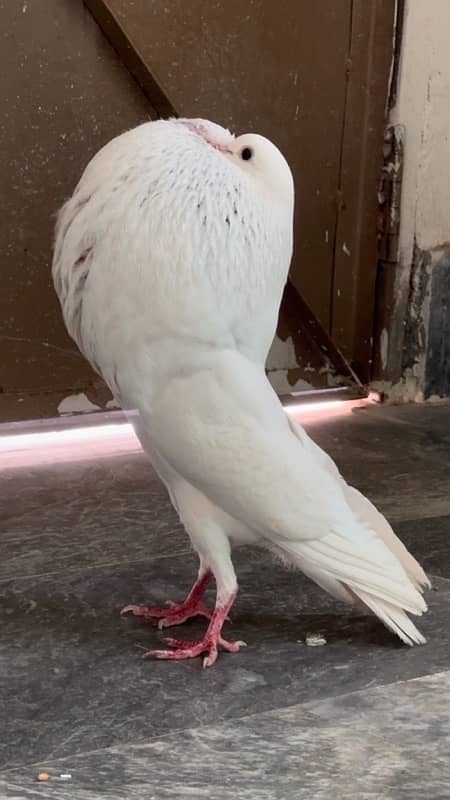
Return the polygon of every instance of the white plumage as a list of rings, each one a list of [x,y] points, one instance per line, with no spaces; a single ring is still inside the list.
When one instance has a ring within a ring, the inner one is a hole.
[[[162,480],[200,558],[199,576],[185,602],[161,610],[129,605],[125,610],[142,616],[159,618],[161,626],[177,624],[198,613],[210,619],[204,639],[197,643],[168,640],[174,649],[154,652],[157,657],[184,658],[205,653],[204,666],[214,664],[219,646],[235,652],[241,643],[224,641],[220,631],[238,590],[229,546],[236,543],[258,543],[299,568],[337,599],[362,602],[408,645],[425,641],[405,612],[418,615],[427,609],[421,594],[429,579],[373,505],[345,482],[332,461],[283,410],[266,377],[264,365],[275,332],[282,293],[291,260],[294,194],[291,172],[281,153],[262,136],[247,135],[236,138],[219,126],[199,119],[149,122],[114,139],[93,158],[58,219],[53,267],[54,281],[69,332],[124,408],[139,410],[135,431]],[[209,576],[216,578],[216,606],[211,614],[201,601]]]

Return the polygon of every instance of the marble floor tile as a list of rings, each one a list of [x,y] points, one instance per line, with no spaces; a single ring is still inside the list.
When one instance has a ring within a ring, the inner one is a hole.
[[[357,409],[351,414],[336,420],[330,419],[307,427],[313,439],[334,458],[345,478],[365,494],[393,521],[408,519],[450,515],[450,410],[450,406],[402,407],[401,411],[396,407],[375,406],[368,409]]]
[[[0,516],[2,527],[0,546],[0,579],[53,572],[58,570],[126,562],[164,553],[185,552],[189,548],[163,487],[142,453],[128,456],[61,465],[0,471]],[[398,410],[392,420],[376,407],[333,420],[310,426],[310,432],[336,459],[345,477],[368,495],[393,522],[450,515],[450,447],[438,445],[435,440],[445,435],[446,425],[450,423],[449,410],[445,407],[407,408],[405,421]],[[432,444],[426,437],[437,425]],[[432,533],[432,524],[423,527]],[[422,420],[430,417],[428,427]]]
[[[431,575],[440,576],[450,579],[450,515],[446,516],[398,521],[395,525],[396,532],[404,543],[420,562],[426,571]]]
[[[55,506],[63,505],[69,501],[90,502],[117,491],[124,494],[135,489],[145,490],[152,481],[159,482],[155,473],[143,453],[139,452],[125,457],[121,455],[107,458],[93,458],[86,460],[45,465],[30,465],[18,469],[4,468],[0,469],[0,504],[2,520],[20,519],[21,515]]]
[[[61,800],[93,800],[99,798],[126,798],[130,800],[153,800],[199,798],[214,800],[311,800],[329,800],[333,797],[343,800],[426,800],[447,800],[450,782],[450,722],[448,712],[450,672],[438,674],[302,705],[293,703],[290,707],[202,727],[190,728],[140,744],[119,746],[58,761],[47,760],[38,766],[49,773],[49,783],[37,784],[35,778],[37,768],[20,769],[3,775],[4,800],[27,800],[31,798],[57,798]],[[64,783],[59,776],[68,773],[72,777]]]
[[[0,471],[0,772],[0,800],[54,797],[58,800],[198,798],[260,800],[367,800],[448,800],[448,717],[450,638],[450,407],[375,407],[309,427],[312,435],[337,461],[344,475],[378,504],[412,552],[435,578],[427,598],[431,611],[417,623],[429,640],[425,647],[408,649],[375,619],[341,606],[300,574],[286,570],[264,553],[241,548],[233,554],[241,590],[226,630],[229,638],[244,639],[249,645],[237,655],[221,654],[215,668],[203,671],[199,660],[173,664],[142,659],[144,651],[161,645],[162,633],[139,620],[119,617],[118,610],[129,602],[159,603],[184,596],[196,570],[196,559],[156,476],[141,452],[70,464]],[[175,631],[191,639],[205,630],[201,619]],[[306,633],[323,633],[328,643],[315,649],[304,645]],[[48,767],[50,782],[39,786],[34,779],[38,768]],[[68,784],[57,777],[63,772],[73,773]]]
[[[137,468],[134,480],[115,481],[107,472],[97,469],[96,479],[91,482],[88,473],[73,492],[67,480],[65,497],[48,495],[46,501],[34,508],[16,513],[5,520],[1,538],[0,581],[14,577],[53,573],[70,569],[90,568],[100,565],[112,564],[189,551],[190,544],[169,501],[166,490],[158,479],[151,479],[143,478]],[[59,475],[55,481],[61,483],[64,479]],[[17,501],[20,510],[20,493]]]
[[[128,602],[159,602],[182,597],[197,567],[193,556],[164,557],[130,564],[3,582],[0,586],[0,706],[5,717],[0,729],[0,766],[6,767],[81,752],[170,732],[175,729],[205,724],[303,701],[439,671],[447,666],[450,653],[450,582],[437,577],[434,590],[427,595],[431,611],[417,622],[430,643],[423,647],[409,648],[404,646],[373,617],[365,616],[339,604],[299,573],[286,570],[264,553],[243,549],[234,556],[241,590],[226,631],[229,637],[244,640],[249,645],[236,655],[222,654],[214,668],[202,671],[200,659],[184,662],[161,662],[141,658],[145,650],[161,646],[163,634],[142,619],[119,617],[119,609]],[[177,629],[185,638],[196,638],[205,627],[201,619]],[[303,643],[307,633],[324,633],[328,643],[323,647],[308,647]]]

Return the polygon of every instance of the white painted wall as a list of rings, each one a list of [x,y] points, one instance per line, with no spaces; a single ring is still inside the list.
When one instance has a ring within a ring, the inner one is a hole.
[[[427,268],[429,276],[442,253],[450,248],[450,0],[406,0],[403,36],[396,107],[392,110],[390,122],[404,128],[404,160],[399,251],[399,267],[396,277],[396,294],[397,318],[406,319],[407,314],[426,330],[429,323],[430,295],[424,297],[421,308],[407,307],[417,276],[411,273],[415,243],[421,250],[432,251],[432,259]],[[423,351],[412,369],[407,370],[398,384],[385,383],[376,387],[382,389],[394,400],[423,400],[426,341],[423,341]],[[381,345],[384,355],[394,363],[402,347],[401,335],[398,328],[383,331]]]
[[[392,115],[392,122],[405,126],[405,159],[403,180],[400,249],[402,259],[411,260],[414,237],[420,249],[432,249],[450,244],[450,0],[407,0],[405,17],[397,103]]]

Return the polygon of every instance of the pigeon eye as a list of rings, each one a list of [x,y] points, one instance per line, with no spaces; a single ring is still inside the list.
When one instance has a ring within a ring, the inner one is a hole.
[[[248,147],[244,147],[241,151],[240,155],[242,159],[242,160],[246,161],[250,160],[253,156],[253,152],[252,148]]]

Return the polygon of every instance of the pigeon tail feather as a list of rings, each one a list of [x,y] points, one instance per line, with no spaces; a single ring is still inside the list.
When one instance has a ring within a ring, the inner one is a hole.
[[[422,644],[426,641],[405,612],[419,616],[428,609],[421,594],[410,579],[400,563],[382,541],[362,528],[361,547],[356,546],[354,538],[348,538],[332,532],[323,539],[302,541],[278,540],[274,550],[286,561],[294,564],[325,590],[338,599],[351,603],[358,599],[407,645]]]

